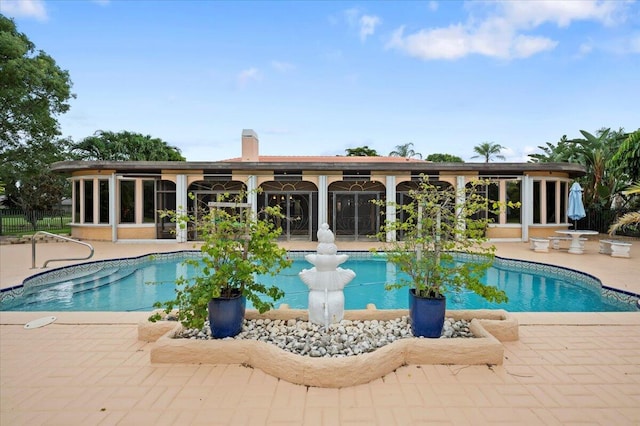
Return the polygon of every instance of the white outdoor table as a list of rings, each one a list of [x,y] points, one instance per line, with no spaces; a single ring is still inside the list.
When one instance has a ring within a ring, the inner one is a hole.
[[[571,243],[568,252],[574,254],[584,254],[580,244],[580,237],[583,235],[596,235],[600,232],[591,230],[558,230],[554,232],[561,234],[568,235],[572,237]]]

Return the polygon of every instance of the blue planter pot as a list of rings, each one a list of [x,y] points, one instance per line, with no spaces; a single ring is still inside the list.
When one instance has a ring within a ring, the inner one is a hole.
[[[409,310],[412,332],[415,337],[437,338],[441,337],[445,317],[446,305],[446,297],[438,298],[425,298],[416,296],[415,289],[409,289]]]
[[[208,304],[208,315],[212,336],[215,338],[222,338],[235,336],[241,331],[245,313],[246,298],[240,294],[230,298],[215,298],[210,300]]]

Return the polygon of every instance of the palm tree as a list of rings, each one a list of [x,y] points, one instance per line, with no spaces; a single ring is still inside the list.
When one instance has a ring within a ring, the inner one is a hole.
[[[538,153],[528,154],[530,162],[542,163],[543,162],[577,162],[577,154],[573,143],[567,139],[567,135],[563,135],[557,144],[546,142],[546,146],[538,146],[539,149],[543,151],[543,153]]]
[[[584,197],[586,205],[595,206],[606,208],[611,202],[612,197],[622,189],[629,184],[630,180],[622,171],[618,171],[611,161],[621,144],[623,136],[621,132],[611,132],[609,128],[602,128],[594,135],[584,130],[579,131],[585,138],[571,140],[577,162],[585,166],[588,171],[582,184]]]
[[[416,157],[422,159],[422,154],[418,153],[413,150],[413,143],[405,143],[407,144],[397,145],[394,150],[389,153],[389,156],[396,156],[400,157],[411,158]]]
[[[626,227],[636,227],[640,226],[640,211],[628,213],[619,218],[615,223],[610,226],[609,233],[612,237],[618,229],[622,229]],[[635,194],[640,194],[640,182],[637,182],[627,189],[624,193],[628,195]]]
[[[504,155],[500,155],[501,150],[505,148],[501,145],[493,142],[483,142],[473,148],[474,152],[479,155],[472,156],[471,158],[484,158],[486,163],[487,163],[494,157],[502,160],[506,159]]]

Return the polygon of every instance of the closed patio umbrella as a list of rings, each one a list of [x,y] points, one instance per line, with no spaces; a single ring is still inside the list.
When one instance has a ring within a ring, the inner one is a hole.
[[[574,229],[578,228],[577,227],[577,221],[585,217],[586,215],[582,198],[582,189],[580,185],[576,182],[574,182],[570,189],[569,193],[567,215],[570,219],[574,220]]]

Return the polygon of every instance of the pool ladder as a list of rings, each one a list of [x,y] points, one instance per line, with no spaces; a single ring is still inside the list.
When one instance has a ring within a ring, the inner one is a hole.
[[[32,253],[32,265],[31,269],[36,269],[36,236],[40,234],[44,234],[52,237],[75,243],[86,246],[90,249],[90,253],[87,257],[81,258],[70,258],[50,259],[45,262],[42,267],[43,269],[46,268],[49,262],[60,261],[68,261],[85,260],[89,259],[93,256],[94,252],[93,246],[87,243],[63,236],[51,233],[44,231],[38,231],[31,237]]]

